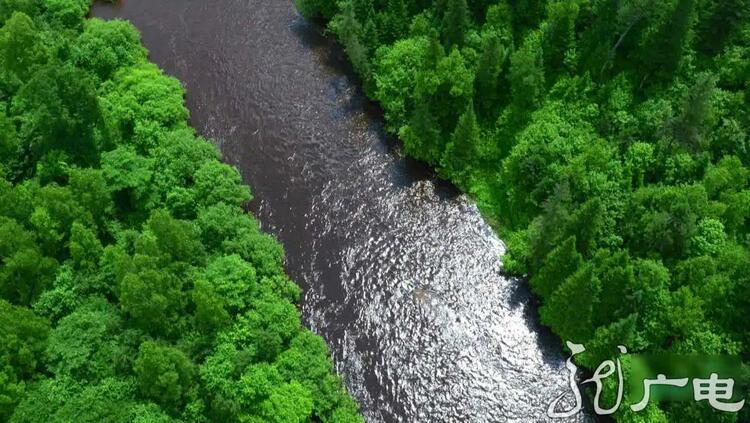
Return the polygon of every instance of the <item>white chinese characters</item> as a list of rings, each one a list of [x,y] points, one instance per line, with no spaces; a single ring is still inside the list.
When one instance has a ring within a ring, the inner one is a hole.
[[[594,412],[599,415],[607,415],[612,414],[618,410],[622,402],[623,394],[623,375],[620,360],[606,360],[599,365],[591,378],[585,380],[580,384],[593,383],[596,388],[593,404]],[[715,409],[726,412],[737,412],[743,408],[745,400],[730,402],[733,396],[734,380],[730,378],[720,379],[717,373],[712,373],[708,379],[695,378],[692,382],[694,401],[708,401],[709,405]],[[577,368],[572,359],[578,354],[585,352],[585,346],[567,341],[567,346],[571,351],[571,355],[566,362],[566,367],[569,372],[569,385],[575,400],[574,406],[568,410],[558,411],[559,405],[567,393],[562,393],[551,402],[547,411],[548,418],[567,418],[575,415],[581,411],[582,405],[581,393],[575,379]],[[671,386],[680,388],[688,385],[690,378],[679,378],[671,379],[660,373],[655,379],[643,379],[644,392],[642,400],[629,406],[635,412],[645,410],[650,400],[652,386]],[[599,404],[603,389],[603,380],[611,376],[617,372],[618,389],[615,404],[609,408],[604,408]],[[621,354],[627,354],[627,349],[623,346],[617,346]]]

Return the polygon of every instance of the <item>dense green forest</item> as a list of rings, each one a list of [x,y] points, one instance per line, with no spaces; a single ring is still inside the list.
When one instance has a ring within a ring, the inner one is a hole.
[[[302,327],[297,307],[300,290],[283,272],[283,250],[242,208],[252,197],[235,169],[222,163],[216,148],[188,126],[182,85],[149,63],[138,33],[128,22],[86,19],[90,0],[0,0],[0,421],[19,422],[284,422],[361,423],[357,407],[334,374],[325,341]]]
[[[382,105],[388,131],[398,135],[407,154],[424,161],[474,197],[509,246],[503,265],[510,272],[526,276],[541,302],[540,319],[563,339],[585,344],[588,352],[577,361],[589,369],[617,353],[616,345],[625,344],[631,352],[667,352],[735,355],[750,363],[750,89],[750,1],[741,0],[297,0],[303,15],[323,19],[346,51],[367,95]],[[663,403],[636,414],[621,406],[617,419],[624,422],[750,421],[750,415],[716,412],[704,403]]]

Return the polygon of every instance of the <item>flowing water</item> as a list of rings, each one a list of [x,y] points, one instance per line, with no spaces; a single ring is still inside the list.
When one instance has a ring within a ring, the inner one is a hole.
[[[286,247],[288,271],[305,290],[302,308],[305,323],[328,341],[337,368],[369,422],[544,422],[548,403],[567,388],[563,354],[558,341],[539,328],[526,284],[503,276],[500,258],[505,247],[481,217],[475,205],[449,185],[438,182],[424,166],[400,156],[397,143],[383,134],[381,119],[358,90],[339,48],[322,35],[320,28],[299,17],[291,0],[127,0],[116,6],[97,3],[92,13],[100,18],[128,18],[140,29],[152,60],[184,83],[193,124],[201,134],[214,139],[229,162],[237,165],[257,198],[250,206],[266,230],[275,234]]]

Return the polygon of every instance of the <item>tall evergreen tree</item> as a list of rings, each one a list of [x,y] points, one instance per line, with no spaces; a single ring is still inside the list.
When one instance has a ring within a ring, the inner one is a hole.
[[[512,95],[514,104],[521,110],[531,109],[539,104],[545,87],[545,77],[543,63],[543,56],[538,33],[534,32],[527,37],[521,47],[511,55],[510,64],[510,77]]]
[[[432,31],[430,35],[429,44],[427,54],[425,60],[425,65],[427,69],[431,69],[433,70],[437,67],[439,62],[445,57],[445,50],[439,39],[439,33],[436,31]]]
[[[475,93],[474,97],[478,115],[484,119],[490,120],[496,117],[500,98],[501,96],[499,84],[499,80],[505,58],[505,52],[498,37],[493,35],[487,41],[479,63],[475,81]]]
[[[408,26],[408,18],[407,9],[404,0],[388,0],[387,7],[381,16],[383,41],[386,45],[392,43],[401,37],[407,32]]]
[[[442,22],[442,31],[444,44],[447,50],[457,47],[463,46],[465,33],[469,25],[469,12],[466,0],[447,0],[446,10]]]
[[[671,15],[651,38],[643,50],[645,54],[644,69],[642,73],[642,78],[650,78],[655,76],[657,81],[670,79],[679,66],[694,23],[695,7],[695,0],[678,0],[677,4]]]
[[[593,273],[591,265],[584,265],[578,272],[566,279],[562,285],[551,295],[549,299],[540,309],[541,322],[546,325],[553,325],[563,340],[578,343],[584,343],[592,337],[594,332],[593,315],[593,306],[596,302],[601,290],[600,282]]]
[[[417,101],[408,126],[404,127],[400,133],[400,136],[403,142],[407,152],[417,158],[431,164],[438,164],[444,148],[444,144],[435,115],[431,110],[429,98],[423,98]]]
[[[544,30],[543,37],[543,42],[544,64],[549,73],[554,75],[562,72],[566,64],[570,59],[570,55],[575,52],[576,42],[575,26],[579,11],[579,4],[575,1],[555,1],[549,4],[548,9],[548,16]]]
[[[452,170],[457,173],[464,173],[470,166],[472,162],[477,156],[476,151],[480,136],[480,130],[472,104],[470,103],[466,110],[459,119],[450,141],[447,147],[441,162],[443,166]]]
[[[705,54],[715,54],[721,51],[729,40],[741,27],[742,23],[747,21],[750,16],[750,2],[747,0],[712,0],[706,2],[707,6],[701,17],[697,30],[697,46],[700,51]]]
[[[698,76],[693,86],[686,90],[683,97],[681,114],[675,119],[669,123],[674,139],[682,146],[689,151],[696,151],[702,147],[706,147],[705,143],[704,134],[708,128],[705,125],[712,112],[711,104],[712,96],[715,91],[716,77],[709,73],[704,73]]]
[[[531,279],[530,282],[533,291],[543,299],[548,299],[567,278],[576,272],[583,262],[583,259],[576,249],[576,240],[575,235],[572,235],[555,248],[548,254],[541,267]]]

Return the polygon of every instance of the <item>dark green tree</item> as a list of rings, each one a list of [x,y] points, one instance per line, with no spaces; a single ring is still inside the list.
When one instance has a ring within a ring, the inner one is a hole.
[[[475,81],[475,89],[474,100],[477,110],[477,114],[484,119],[489,120],[494,119],[500,104],[500,99],[504,97],[500,89],[506,89],[501,84],[500,78],[505,60],[505,51],[498,37],[493,35],[487,40],[481,57],[479,63]]]
[[[454,47],[461,47],[464,42],[465,33],[470,23],[470,13],[467,5],[466,0],[446,0],[447,4],[445,12],[442,21],[442,37],[445,48],[449,51]]]
[[[184,399],[191,387],[195,372],[194,367],[189,358],[178,349],[151,341],[146,341],[140,346],[137,358],[134,363],[134,369],[138,382],[139,390],[144,396],[157,402],[168,408],[178,408],[180,403]]]

